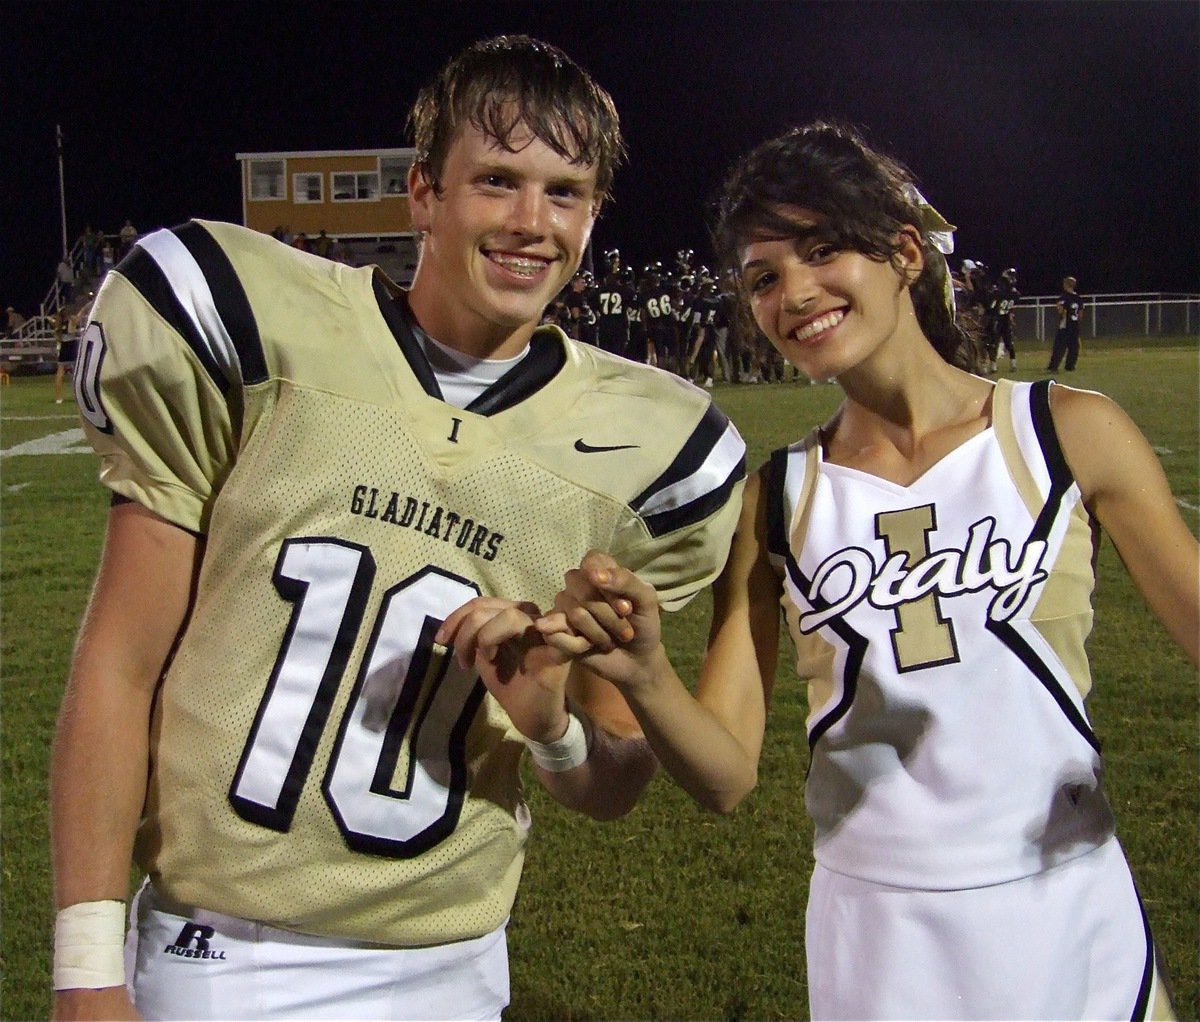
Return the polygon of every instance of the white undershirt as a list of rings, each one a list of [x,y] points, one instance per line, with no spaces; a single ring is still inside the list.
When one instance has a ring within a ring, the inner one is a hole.
[[[458,408],[464,408],[528,355],[530,349],[529,345],[517,355],[508,359],[478,359],[434,340],[418,327],[413,330],[424,350],[445,401]]]

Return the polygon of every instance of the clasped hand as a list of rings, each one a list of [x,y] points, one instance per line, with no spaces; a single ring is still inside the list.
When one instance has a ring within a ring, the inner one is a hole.
[[[653,681],[652,656],[662,640],[656,591],[608,555],[591,550],[577,567],[567,572],[552,611],[545,613],[533,602],[478,596],[448,615],[436,635],[436,641],[453,649],[453,657],[462,668],[476,671],[517,728],[528,739],[544,743],[559,739],[567,727],[566,688],[572,662],[577,662],[624,689]]]

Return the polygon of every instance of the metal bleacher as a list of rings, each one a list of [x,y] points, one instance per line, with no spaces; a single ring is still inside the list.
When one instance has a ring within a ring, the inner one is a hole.
[[[37,311],[17,330],[0,337],[0,377],[21,373],[36,373],[53,372],[57,361],[57,342],[55,324],[58,313],[64,302],[56,279],[44,297]],[[78,267],[82,259],[83,242],[79,239],[69,254],[72,265]],[[78,293],[71,304],[79,307],[83,304]],[[76,335],[64,333],[64,339]]]

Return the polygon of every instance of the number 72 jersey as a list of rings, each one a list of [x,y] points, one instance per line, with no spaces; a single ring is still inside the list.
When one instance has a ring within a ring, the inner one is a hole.
[[[664,374],[571,342],[555,329],[538,331],[521,365],[462,410],[443,402],[400,293],[380,275],[312,257],[230,224],[194,223],[148,236],[106,280],[85,333],[75,392],[107,486],[205,539],[193,612],[156,701],[148,797],[137,859],[169,900],[307,932],[408,947],[480,936],[498,927],[512,908],[529,823],[518,778],[523,741],[477,677],[454,666],[432,637],[450,611],[479,593],[550,604],[566,572],[591,547],[608,550],[655,585],[665,606],[679,606],[715,577],[725,557],[744,472],[743,441],[705,394]]]

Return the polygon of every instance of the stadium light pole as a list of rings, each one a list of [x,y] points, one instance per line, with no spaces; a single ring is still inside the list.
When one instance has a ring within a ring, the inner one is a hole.
[[[60,205],[62,240],[62,251],[64,259],[69,257],[67,226],[65,202],[64,169],[64,159],[63,138],[61,125],[56,125],[56,135],[58,159],[58,166],[60,193]]]

